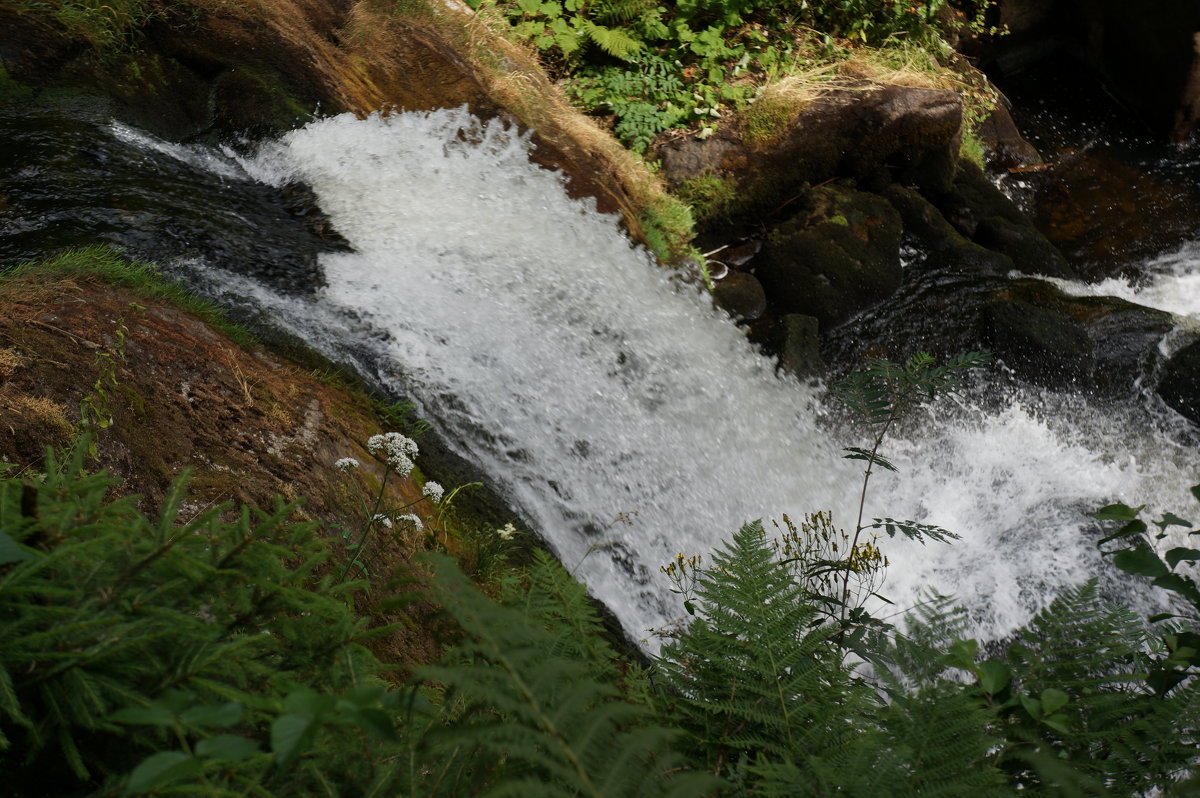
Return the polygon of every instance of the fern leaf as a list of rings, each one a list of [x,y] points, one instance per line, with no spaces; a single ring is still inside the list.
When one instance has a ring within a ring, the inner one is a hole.
[[[596,24],[590,21],[586,21],[583,28],[588,37],[602,50],[606,53],[617,58],[626,59],[638,51],[643,47],[643,43],[621,28],[612,28]]]
[[[560,654],[561,636],[512,608],[496,604],[478,592],[447,557],[433,557],[434,582],[448,610],[462,627],[466,638],[437,666],[423,669],[420,676],[443,683],[464,707],[462,717],[428,737],[435,754],[447,755],[456,750],[468,751],[477,766],[468,765],[461,778],[476,781],[478,790],[487,795],[557,796],[694,795],[708,780],[695,773],[667,774],[681,764],[668,746],[676,734],[653,723],[649,709],[622,700],[611,683],[596,678],[587,664]]]

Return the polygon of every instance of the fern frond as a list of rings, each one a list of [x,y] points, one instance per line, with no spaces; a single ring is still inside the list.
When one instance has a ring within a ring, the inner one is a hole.
[[[854,690],[841,665],[840,654],[831,641],[833,630],[817,620],[821,617],[807,599],[807,592],[793,580],[790,569],[776,560],[759,521],[742,527],[728,544],[713,554],[713,565],[703,573],[697,587],[697,617],[677,640],[664,648],[661,667],[680,704],[685,725],[706,752],[711,769],[721,773],[740,758],[758,761],[759,769],[833,756],[848,740],[861,739],[865,731],[846,720],[870,698],[869,691]]]
[[[591,41],[606,53],[617,58],[625,59],[637,52],[644,46],[642,42],[621,28],[603,26],[586,20],[583,29]]]
[[[656,725],[648,708],[622,700],[610,682],[596,678],[588,664],[561,655],[561,635],[539,623],[533,623],[519,610],[497,604],[478,592],[449,559],[437,556],[431,559],[437,588],[445,606],[466,633],[462,642],[438,665],[421,670],[421,677],[443,683],[464,709],[454,722],[430,734],[429,741],[435,755],[469,751],[468,762],[457,778],[476,781],[472,792],[489,795],[560,796],[565,794],[614,798],[626,795],[694,795],[709,782],[702,775],[685,772],[671,773],[683,763],[669,750],[676,733]]]

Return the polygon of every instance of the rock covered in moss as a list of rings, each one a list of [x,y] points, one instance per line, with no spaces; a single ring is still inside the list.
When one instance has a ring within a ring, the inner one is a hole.
[[[888,202],[877,195],[838,185],[827,185],[812,191],[808,199],[809,207],[771,232],[757,260],[759,277],[772,302],[786,313],[799,313],[817,318],[823,326],[833,326],[884,299],[899,287],[903,275],[899,252],[902,229],[900,216]]]

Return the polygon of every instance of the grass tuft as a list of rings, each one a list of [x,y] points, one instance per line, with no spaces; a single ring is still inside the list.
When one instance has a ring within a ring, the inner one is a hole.
[[[0,271],[0,290],[4,285],[31,279],[70,279],[81,282],[101,283],[126,288],[148,300],[165,302],[192,314],[245,348],[258,344],[256,337],[245,328],[229,320],[218,306],[207,300],[190,293],[178,285],[168,281],[153,264],[128,260],[108,246],[92,246],[62,252],[45,261],[28,261]]]

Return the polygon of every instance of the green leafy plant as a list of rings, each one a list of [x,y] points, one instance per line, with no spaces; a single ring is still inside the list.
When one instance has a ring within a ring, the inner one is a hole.
[[[864,526],[863,517],[870,480],[876,466],[893,472],[898,469],[879,452],[889,432],[919,405],[940,395],[953,393],[961,389],[961,375],[969,370],[983,367],[990,360],[986,353],[970,352],[951,357],[945,364],[937,365],[930,353],[920,352],[902,363],[880,358],[874,359],[866,368],[855,372],[834,386],[833,393],[851,412],[854,419],[868,428],[871,434],[869,448],[847,446],[845,458],[865,462],[854,535],[850,542],[849,557],[854,558],[864,530],[879,529],[893,537],[898,533],[912,539],[943,541],[958,538],[954,533],[935,525],[877,517]],[[843,578],[843,594],[847,593],[851,571],[847,570]]]

